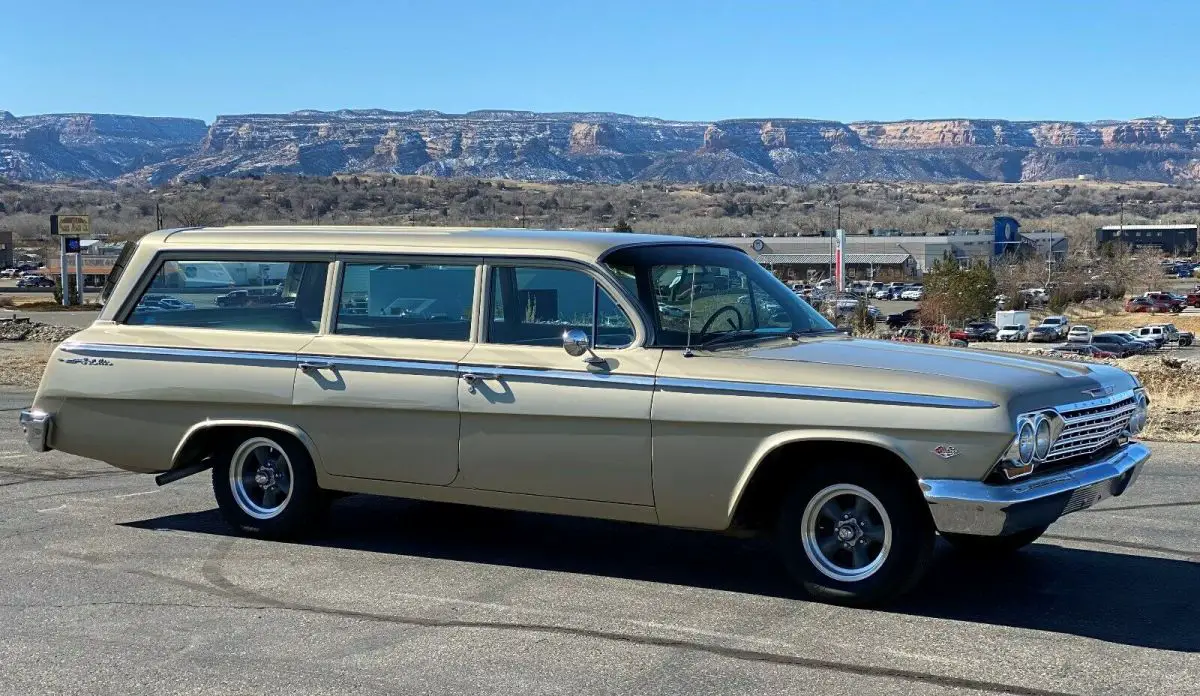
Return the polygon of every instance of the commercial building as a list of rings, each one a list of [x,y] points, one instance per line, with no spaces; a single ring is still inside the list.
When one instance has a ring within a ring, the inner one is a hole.
[[[1126,244],[1132,248],[1149,247],[1156,247],[1163,253],[1175,256],[1191,256],[1197,249],[1198,224],[1164,224],[1162,225],[1118,225],[1102,227],[1096,230],[1096,246],[1118,242]]]
[[[947,230],[936,232],[908,232],[890,229],[867,230],[861,233],[847,233],[844,253],[847,277],[853,279],[899,280],[918,277],[943,258],[954,258],[964,265],[980,261],[991,264],[1009,255],[1030,255],[1061,262],[1066,257],[1068,245],[1065,233],[1048,231],[1021,232],[1017,220],[1007,217],[996,217],[993,230]],[[800,280],[828,275],[834,257],[835,243],[833,233],[826,232],[818,236],[773,236],[724,238],[720,240],[743,248],[761,264],[770,268],[783,278]]]

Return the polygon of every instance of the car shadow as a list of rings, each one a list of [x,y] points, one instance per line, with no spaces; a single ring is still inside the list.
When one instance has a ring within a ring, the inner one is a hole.
[[[337,502],[322,533],[301,543],[315,546],[603,576],[785,598],[803,598],[786,577],[768,541],[627,523],[352,495]],[[1052,542],[1035,544],[1014,557],[982,561],[964,557],[940,544],[929,573],[918,589],[883,609],[892,613],[1063,633],[1127,645],[1187,652],[1200,652],[1200,605],[1195,594],[1200,587],[1200,563],[1055,546]],[[228,536],[233,534],[214,509],[129,522],[123,526],[152,530],[177,530]]]

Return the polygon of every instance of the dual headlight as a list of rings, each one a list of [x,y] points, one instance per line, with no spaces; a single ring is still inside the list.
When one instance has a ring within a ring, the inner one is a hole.
[[[1148,398],[1143,389],[1139,389],[1134,392],[1135,409],[1129,418],[1127,431],[1129,436],[1136,436],[1146,426],[1148,418]]]
[[[1018,428],[1015,443],[1015,459],[1023,465],[1029,465],[1043,460],[1048,456],[1055,440],[1062,430],[1062,418],[1055,412],[1046,412],[1021,416],[1018,420]]]

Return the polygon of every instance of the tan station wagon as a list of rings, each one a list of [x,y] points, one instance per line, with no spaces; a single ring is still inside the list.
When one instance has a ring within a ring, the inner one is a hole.
[[[958,548],[999,554],[1032,543],[1056,518],[1126,491],[1150,452],[1133,439],[1145,422],[1147,400],[1136,378],[1116,368],[844,336],[743,251],[704,240],[616,233],[418,228],[243,227],[160,230],[125,248],[106,289],[100,319],[54,351],[32,408],[20,415],[30,445],[95,458],[167,483],[211,468],[214,494],[225,519],[244,533],[281,538],[310,530],[336,493],[363,493],[704,529],[770,533],[795,579],[814,597],[850,603],[878,602],[910,588],[926,569],[938,533]]]

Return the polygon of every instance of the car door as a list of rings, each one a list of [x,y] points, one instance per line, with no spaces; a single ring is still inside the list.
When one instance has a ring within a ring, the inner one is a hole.
[[[647,506],[652,506],[650,409],[655,370],[662,351],[642,348],[645,334],[629,304],[597,269],[565,262],[489,260],[484,284],[486,308],[479,341],[463,361],[458,389],[461,416],[460,473],[454,485],[476,489]],[[572,329],[582,330],[595,350],[572,357],[563,348],[563,333]]]
[[[470,352],[479,259],[386,256],[382,257],[341,257],[336,269],[340,277],[328,332],[314,338],[300,353],[293,398],[297,422],[308,432],[322,452],[328,474],[336,476],[433,485],[449,485],[458,473],[458,364]]]

